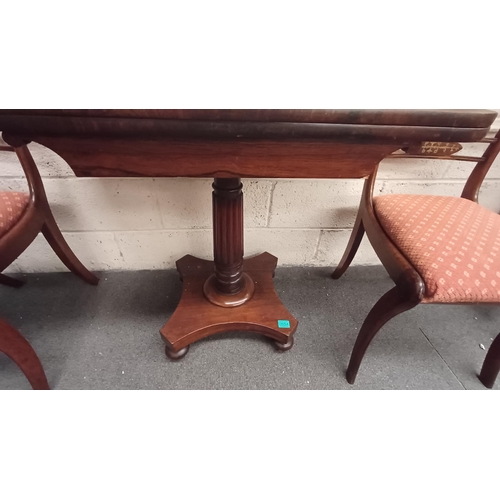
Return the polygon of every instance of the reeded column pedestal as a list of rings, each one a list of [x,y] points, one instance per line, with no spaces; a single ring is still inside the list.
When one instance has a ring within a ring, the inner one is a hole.
[[[183,283],[183,292],[178,306],[171,317],[160,331],[166,346],[166,355],[173,360],[181,359],[187,352],[190,344],[202,338],[215,334],[230,331],[250,331],[260,333],[273,339],[277,348],[284,351],[293,347],[293,336],[298,323],[281,302],[275,291],[273,278],[278,259],[267,252],[244,261],[243,197],[241,180],[237,178],[224,179],[216,178],[213,185],[213,214],[214,262],[187,255],[175,262]]]

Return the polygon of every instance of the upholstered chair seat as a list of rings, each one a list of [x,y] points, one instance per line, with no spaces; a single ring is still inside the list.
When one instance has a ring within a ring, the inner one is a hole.
[[[500,302],[500,215],[493,212],[467,199],[445,196],[396,194],[378,196],[373,199],[374,210],[381,226],[391,240],[399,249],[420,275],[426,286],[421,303],[487,302]]]
[[[29,194],[20,192],[0,192],[0,238],[6,234],[19,220],[28,207],[30,199]]]

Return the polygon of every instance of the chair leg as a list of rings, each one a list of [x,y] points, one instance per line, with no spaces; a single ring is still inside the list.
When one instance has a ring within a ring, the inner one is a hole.
[[[334,272],[332,274],[332,279],[338,279],[342,276],[349,266],[353,259],[356,254],[365,232],[362,220],[361,210],[359,210],[347,247],[341,260]]]
[[[0,273],[0,284],[16,288],[18,288],[24,285],[25,284],[24,282]]]
[[[492,389],[500,370],[500,333],[495,339],[489,349],[483,364],[482,369],[479,376],[480,381],[488,388]]]
[[[14,361],[24,373],[33,389],[38,390],[46,390],[50,389],[46,376],[41,363],[35,352],[27,340],[16,330],[6,322],[0,319],[0,350]]]
[[[408,298],[408,295],[403,293],[398,287],[394,287],[381,297],[371,310],[365,320],[357,337],[351,356],[346,375],[347,380],[350,384],[354,384],[361,362],[370,343],[376,334],[384,324],[397,315],[414,307],[421,301],[417,296]]]
[[[92,273],[83,265],[70,248],[63,236],[51,212],[45,214],[45,221],[42,232],[47,241],[60,259],[66,266],[71,271],[86,282],[93,285],[97,285],[100,279]]]

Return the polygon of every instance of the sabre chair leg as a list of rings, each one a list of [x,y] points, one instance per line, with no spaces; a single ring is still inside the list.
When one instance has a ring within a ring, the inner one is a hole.
[[[349,266],[357,252],[365,232],[362,219],[361,210],[359,210],[347,247],[341,260],[334,272],[332,274],[332,279],[338,279],[342,276]]]
[[[391,319],[399,314],[415,307],[421,301],[414,297],[410,298],[397,287],[394,287],[381,297],[371,310],[365,320],[357,337],[351,356],[346,375],[346,379],[350,384],[354,384],[361,362],[370,343],[382,326],[383,326]]]
[[[23,372],[34,390],[46,390],[50,389],[43,367],[38,357],[29,342],[16,330],[6,322],[0,319],[0,352],[2,352],[14,361]]]
[[[16,288],[18,288],[26,284],[22,281],[5,275],[0,273],[0,284]]]
[[[46,214],[45,222],[42,231],[42,232],[47,241],[60,259],[66,266],[72,272],[86,282],[93,285],[97,285],[100,279],[92,273],[84,266],[73,252],[64,238],[51,212]]]
[[[483,364],[479,377],[480,381],[488,388],[492,389],[500,370],[500,333],[495,339],[489,349]]]

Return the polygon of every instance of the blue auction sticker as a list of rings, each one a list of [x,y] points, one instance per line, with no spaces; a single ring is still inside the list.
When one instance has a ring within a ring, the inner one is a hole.
[[[278,320],[278,327],[281,328],[290,328],[290,321],[288,320]]]

